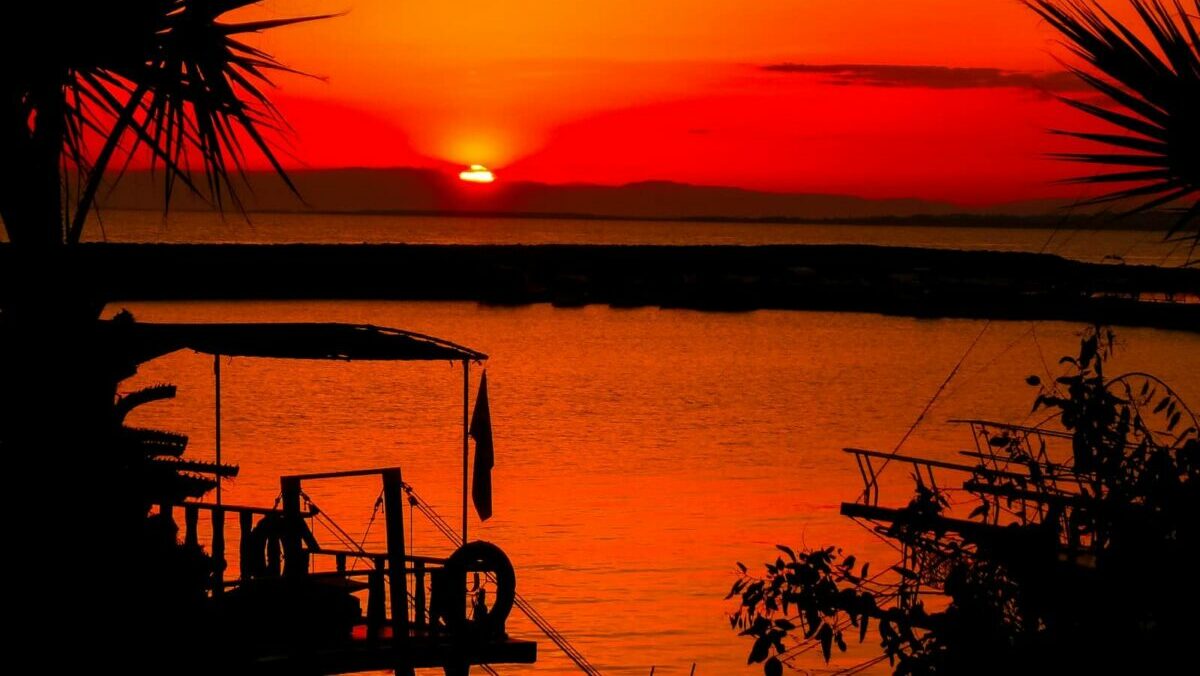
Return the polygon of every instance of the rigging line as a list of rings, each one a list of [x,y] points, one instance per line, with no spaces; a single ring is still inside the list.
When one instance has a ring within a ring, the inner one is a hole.
[[[1039,358],[1043,367],[1044,374],[1047,378],[1049,382],[1056,385],[1055,381],[1055,377],[1050,368],[1045,356],[1045,354],[1038,337],[1035,323],[1032,335],[1033,339],[1038,352]]]
[[[880,663],[888,658],[886,654],[881,654],[871,659],[854,666],[838,671],[834,672],[834,676],[850,676],[858,674],[875,665]]]
[[[875,529],[868,525],[859,517],[849,517],[854,523],[873,535],[882,542],[896,551],[900,553],[900,548],[889,539],[878,533]]]
[[[563,651],[570,658],[588,674],[599,674],[576,649],[534,608],[518,593],[515,600],[517,605],[535,625]],[[428,505],[418,503],[418,507],[451,542],[457,544],[461,543],[461,539],[437,513]],[[419,501],[419,496],[409,493]]]
[[[1066,223],[1072,215],[1073,211],[1080,205],[1072,203],[1065,211],[1063,215],[1056,226],[1052,228],[1049,236],[1038,251],[1038,253],[1045,253],[1050,244],[1055,238],[1061,229]]]
[[[1060,392],[1058,388],[1057,377],[1052,373],[1036,331],[1036,324],[1032,333],[1033,340],[1043,369],[1043,373],[1046,377],[1045,383],[1049,384],[1051,388],[1050,392],[1056,396],[1060,396]],[[1038,409],[1034,408],[1029,411],[1020,421],[1019,425],[1025,425]],[[1045,420],[1032,427],[1039,427],[1047,421]]]
[[[360,540],[355,547],[361,552],[365,552],[364,546],[368,537],[372,526],[376,519],[383,502],[383,492],[382,488],[375,501],[371,516]],[[355,558],[350,570],[355,570],[361,558]]]
[[[360,554],[368,554],[360,545],[357,545],[355,539],[347,532],[334,520],[330,517],[305,492],[301,491],[301,496],[308,500],[311,505],[317,509],[319,515],[331,526],[339,532],[344,539],[345,543],[356,548]]]
[[[973,380],[981,375],[1019,343],[1034,332],[1037,323],[1031,321],[1028,329],[1017,337],[985,364],[960,380],[958,384],[944,396],[951,398],[960,391],[965,384]]]
[[[992,320],[988,319],[968,347],[909,428],[894,448],[891,455],[885,458],[879,469],[874,472],[864,491],[859,500],[867,500],[871,489],[878,484],[878,477],[921,423],[945,389],[953,379],[963,364],[992,324]]]
[[[322,514],[319,518],[324,526],[335,534],[340,543],[352,549],[357,549],[358,554],[366,554],[366,552],[357,546],[353,538],[332,519]]]
[[[417,502],[417,506],[422,512],[452,544],[461,545],[461,539],[445,520],[417,495],[410,491],[410,495]],[[520,608],[553,640],[556,636],[562,638],[558,632],[547,624],[543,628],[540,623],[546,623],[545,619],[532,606]],[[524,600],[518,593],[517,598],[518,606],[525,604]]]
[[[326,524],[324,520],[318,517],[315,522],[327,532],[333,536],[335,540],[337,540],[340,545],[349,547],[353,544],[345,541],[338,532],[330,526]]]
[[[579,669],[590,676],[599,676],[600,672],[556,629],[519,593],[514,593],[514,603]],[[462,539],[435,509],[421,498],[409,484],[403,484],[405,490],[415,502],[417,507],[452,544],[461,545]],[[495,579],[489,573],[489,578]]]
[[[1165,241],[1157,239],[1157,231],[1151,230],[1144,230],[1134,235],[1132,243],[1125,247],[1121,253],[1117,254],[1113,254],[1121,263],[1125,263],[1125,258],[1136,248],[1149,244],[1153,235],[1156,241]],[[1114,226],[1114,230],[1119,229]]]
[[[1158,264],[1160,266],[1165,266],[1167,262],[1178,250],[1182,245],[1184,241],[1180,240],[1178,241],[1174,241],[1171,246]],[[1169,239],[1168,242],[1172,242]]]
[[[1069,243],[1082,233],[1086,232],[1095,235],[1110,227],[1112,222],[1111,219],[1106,222],[1104,219],[1112,215],[1112,211],[1104,210],[1090,215],[1084,214],[1083,227],[1072,228],[1057,245],[1061,256],[1062,247]],[[1065,224],[1070,214],[1068,213],[1060,222],[1060,226],[1056,227],[1056,231],[1063,224]],[[1072,210],[1078,205],[1072,205]]]
[[[361,559],[368,558],[367,553],[357,546],[355,542],[344,537],[335,530],[336,524],[332,526],[324,519],[317,522],[328,532],[333,535],[339,544],[347,549],[350,556],[354,558],[355,563]],[[355,569],[352,566],[351,570]]]

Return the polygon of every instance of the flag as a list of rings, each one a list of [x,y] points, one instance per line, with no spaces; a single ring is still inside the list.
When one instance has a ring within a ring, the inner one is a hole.
[[[472,500],[481,521],[486,520],[492,515],[492,496],[491,471],[494,466],[494,454],[489,402],[488,403],[486,371],[483,372],[468,434],[475,440],[475,454],[473,471]]]

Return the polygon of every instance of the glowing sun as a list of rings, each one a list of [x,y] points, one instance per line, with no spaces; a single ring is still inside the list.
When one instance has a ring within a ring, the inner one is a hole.
[[[459,177],[462,181],[477,183],[492,183],[495,179],[493,173],[484,166],[477,164],[472,164],[468,169],[459,173]]]

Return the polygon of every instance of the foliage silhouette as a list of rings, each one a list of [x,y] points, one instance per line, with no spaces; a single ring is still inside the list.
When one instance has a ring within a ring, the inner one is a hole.
[[[1087,203],[1102,203],[1128,199],[1143,200],[1131,213],[1190,200],[1170,234],[1184,233],[1194,246],[1200,242],[1200,125],[1200,0],[1195,0],[1190,16],[1180,0],[1130,0],[1151,40],[1147,42],[1130,26],[1126,26],[1093,0],[1024,0],[1026,4],[1064,37],[1068,49],[1091,69],[1067,65],[1074,74],[1106,98],[1109,105],[1103,106],[1084,100],[1061,97],[1067,104],[1120,129],[1118,134],[1056,130],[1056,133],[1101,144],[1108,148],[1085,153],[1058,153],[1057,158],[1083,163],[1124,167],[1120,172],[1087,174],[1072,181],[1091,184],[1132,183],[1136,186],[1118,188]]]
[[[266,158],[287,181],[270,139],[287,126],[266,95],[274,73],[290,70],[244,40],[250,34],[322,17],[235,22],[222,20],[225,14],[258,6],[260,0],[49,0],[24,5],[0,26],[0,205],[13,262],[0,295],[0,372],[4,372],[5,404],[0,410],[0,443],[15,475],[30,483],[38,504],[11,521],[9,537],[46,563],[47,585],[19,585],[9,593],[9,610],[22,620],[10,631],[13,645],[44,646],[46,627],[66,627],[59,638],[68,649],[53,652],[54,668],[60,672],[119,664],[123,673],[199,673],[210,671],[209,628],[200,605],[214,563],[197,546],[179,544],[175,524],[167,518],[147,516],[150,502],[204,494],[228,469],[176,458],[186,440],[174,434],[125,426],[125,415],[136,406],[172,394],[166,387],[117,398],[118,383],[136,372],[139,360],[114,332],[97,321],[106,299],[78,265],[78,244],[107,178],[118,176],[135,157],[147,157],[161,174],[165,208],[180,183],[220,207],[239,204],[233,178],[252,151]]]
[[[943,492],[917,479],[915,495],[880,531],[903,551],[902,563],[868,578],[869,569],[835,547],[795,552],[788,547],[758,575],[743,567],[727,598],[737,598],[730,626],[754,640],[748,662],[764,664],[765,674],[776,674],[807,645],[818,646],[825,660],[846,647],[845,632],[853,628],[862,642],[873,624],[895,674],[991,673],[1142,669],[1188,660],[1200,594],[1182,573],[1200,554],[1200,535],[1194,517],[1200,509],[1200,443],[1196,417],[1168,386],[1149,374],[1104,375],[1114,340],[1110,331],[1096,328],[1082,338],[1079,355],[1061,360],[1071,370],[1051,384],[1031,375],[1026,382],[1040,388],[1033,410],[1051,410],[1065,431],[1069,449],[1057,458],[1044,437],[1003,427],[985,433],[993,464],[1023,471],[989,472],[985,460],[962,488],[976,505],[967,519],[953,518]]]
[[[167,205],[177,181],[207,197],[219,207],[228,199],[239,204],[230,174],[241,169],[247,145],[261,153],[291,186],[264,132],[280,131],[286,125],[265,92],[272,72],[291,71],[266,53],[244,42],[243,35],[321,18],[317,16],[225,23],[221,16],[257,4],[261,0],[145,0],[110,2],[58,0],[32,4],[25,21],[10,24],[23,30],[23,40],[9,40],[6,49],[21,50],[6,59],[2,94],[5,179],[2,215],[12,244],[48,246],[78,243],[106,172],[124,155],[124,166],[142,149],[163,172],[163,190]],[[202,180],[192,180],[191,165],[199,164]],[[99,138],[99,149],[88,146]]]

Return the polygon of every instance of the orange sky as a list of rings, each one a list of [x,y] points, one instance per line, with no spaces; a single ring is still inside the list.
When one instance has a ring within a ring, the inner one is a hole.
[[[835,192],[871,196],[910,196],[978,203],[1081,194],[1079,187],[1050,184],[1078,169],[1045,160],[1043,153],[1066,149],[1064,140],[1044,134],[1050,126],[1094,126],[1049,97],[1048,90],[1070,93],[1075,84],[1052,74],[1062,69],[1053,56],[1066,54],[1049,29],[1016,0],[755,0],[751,2],[676,0],[398,2],[394,0],[268,0],[255,12],[283,15],[346,11],[340,18],[261,34],[255,43],[290,65],[323,77],[322,81],[281,75],[276,100],[296,129],[290,166],[431,166],[457,171],[461,164],[486,163],[500,179],[617,184],[651,178],[796,192]]]

